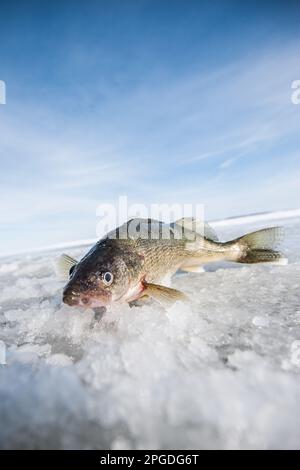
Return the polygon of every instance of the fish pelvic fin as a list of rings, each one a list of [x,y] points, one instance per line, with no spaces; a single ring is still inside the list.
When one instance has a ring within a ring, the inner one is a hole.
[[[276,250],[277,246],[280,244],[284,237],[284,231],[282,227],[271,227],[269,228],[263,229],[250,233],[224,244],[230,248],[228,260],[246,264],[259,263],[287,264],[287,260],[281,252]]]
[[[171,305],[177,301],[187,301],[188,297],[185,294],[178,290],[160,285],[151,283],[143,282],[145,289],[143,292],[157,301],[163,305],[167,306]]]
[[[75,259],[66,254],[62,254],[57,261],[56,266],[56,274],[60,277],[67,280],[70,276],[70,269],[78,263],[79,262]]]

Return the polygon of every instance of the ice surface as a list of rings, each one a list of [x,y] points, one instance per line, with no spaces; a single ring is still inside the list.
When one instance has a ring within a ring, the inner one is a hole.
[[[191,306],[178,303],[166,311],[156,304],[131,308],[127,306],[117,307],[105,314],[101,320],[96,319],[92,310],[81,311],[61,304],[62,282],[55,277],[52,263],[58,253],[48,252],[3,260],[0,266],[0,347],[0,361],[7,363],[0,366],[0,448],[110,448],[115,449],[156,448],[285,448],[300,448],[300,219],[284,219],[286,234],[285,250],[291,262],[286,266],[211,265],[201,274],[179,274],[173,280],[173,285],[187,293],[194,300]],[[271,223],[261,220],[245,224],[218,223],[217,230],[223,241]],[[87,249],[71,247],[70,256],[81,256]],[[3,355],[3,343],[7,354]]]

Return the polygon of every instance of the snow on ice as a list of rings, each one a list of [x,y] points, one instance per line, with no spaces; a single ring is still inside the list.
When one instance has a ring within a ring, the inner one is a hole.
[[[193,300],[192,305],[176,304],[166,311],[156,303],[142,307],[117,306],[100,318],[96,318],[92,310],[81,311],[60,303],[63,283],[54,275],[53,262],[59,253],[49,252],[2,259],[0,266],[0,339],[2,363],[0,367],[0,448],[124,449],[227,448],[300,448],[300,219],[291,218],[282,220],[286,228],[285,252],[289,258],[289,266],[210,265],[202,274],[179,274],[173,280],[173,285],[187,293]],[[232,224],[218,222],[217,230],[223,241],[271,223],[261,219]],[[88,250],[71,246],[69,253],[78,257]],[[271,225],[282,222],[274,220]]]

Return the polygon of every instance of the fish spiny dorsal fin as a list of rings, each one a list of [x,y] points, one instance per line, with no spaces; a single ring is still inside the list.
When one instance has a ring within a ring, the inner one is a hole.
[[[58,276],[65,279],[69,279],[70,273],[70,269],[78,263],[79,262],[75,259],[66,254],[62,254],[59,258],[56,264],[56,272]]]
[[[178,220],[174,222],[174,224],[179,225],[187,229],[195,232],[198,233],[208,239],[216,242],[219,241],[218,237],[216,233],[212,227],[207,223],[199,219],[196,219],[192,217],[186,217]]]

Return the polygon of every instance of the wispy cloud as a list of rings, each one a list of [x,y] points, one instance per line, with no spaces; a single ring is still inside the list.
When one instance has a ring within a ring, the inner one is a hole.
[[[239,157],[234,157],[236,158],[231,158],[227,159],[222,162],[221,163],[219,167],[220,169],[224,169],[229,167],[233,165],[235,161],[236,162],[238,158]]]

